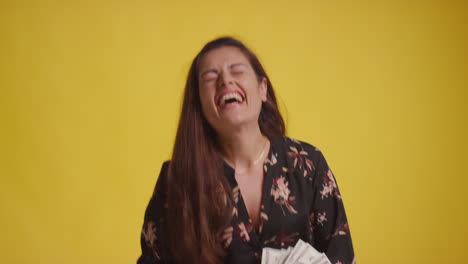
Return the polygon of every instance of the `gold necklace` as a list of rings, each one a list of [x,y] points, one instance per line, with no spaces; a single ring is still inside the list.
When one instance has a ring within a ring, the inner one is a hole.
[[[264,147],[263,145],[263,149],[262,151],[257,159],[257,160],[254,161],[254,165],[255,165],[260,161],[263,156],[266,149],[266,147],[268,140],[265,140]]]
[[[256,165],[262,158],[265,152],[267,143],[268,143],[268,139],[265,139],[265,143],[264,144],[263,149],[258,158],[254,161],[254,165]],[[243,172],[238,172],[236,169],[235,172],[236,170],[236,175],[237,175],[241,174],[240,175],[244,174],[249,170],[247,170]],[[230,163],[229,161],[228,163]]]

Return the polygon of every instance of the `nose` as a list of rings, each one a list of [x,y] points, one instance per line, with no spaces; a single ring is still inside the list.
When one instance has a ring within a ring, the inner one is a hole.
[[[229,72],[223,71],[222,73],[221,71],[219,78],[218,77],[219,84],[218,82],[218,87],[222,88],[223,87],[228,87],[234,83],[234,80],[232,76]]]

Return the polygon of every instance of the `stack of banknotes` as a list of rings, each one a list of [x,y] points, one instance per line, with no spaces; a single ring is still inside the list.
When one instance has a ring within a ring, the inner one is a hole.
[[[308,243],[300,239],[295,246],[285,249],[263,248],[262,253],[262,264],[331,264],[325,254],[319,252],[313,247]]]

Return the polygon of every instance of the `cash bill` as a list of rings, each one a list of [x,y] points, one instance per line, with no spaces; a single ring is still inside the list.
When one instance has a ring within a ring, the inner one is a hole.
[[[299,239],[294,247],[290,247],[286,249],[277,249],[265,247],[262,251],[262,259],[261,264],[331,264],[326,255],[318,251],[311,245],[303,240]]]

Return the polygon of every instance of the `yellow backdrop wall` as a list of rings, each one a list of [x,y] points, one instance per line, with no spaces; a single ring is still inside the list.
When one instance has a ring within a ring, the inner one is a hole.
[[[467,16],[466,1],[222,1],[142,1],[21,1],[3,0],[0,4],[0,147],[1,263],[134,263],[140,253],[139,240],[144,211],[153,189],[162,162],[170,157],[180,107],[181,95],[189,64],[205,42],[222,35],[232,35],[244,41],[259,55],[273,81],[288,125],[289,136],[309,142],[322,150],[336,176],[345,202],[358,263],[461,263],[467,260],[467,217],[465,188],[468,182],[464,166],[467,160]]]

